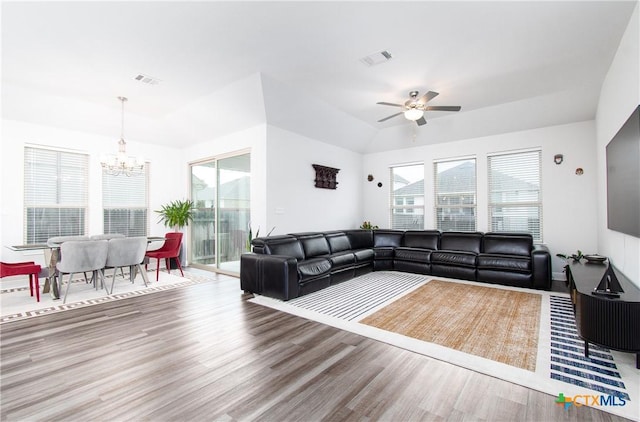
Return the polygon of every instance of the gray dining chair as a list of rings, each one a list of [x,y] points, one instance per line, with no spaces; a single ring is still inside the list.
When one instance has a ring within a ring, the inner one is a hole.
[[[87,236],[80,236],[75,235],[71,236],[57,236],[48,238],[47,243],[48,248],[44,253],[46,262],[49,263],[49,277],[59,285],[61,284],[56,282],[58,275],[56,269],[56,265],[60,258],[60,245],[65,242],[70,241],[87,241],[91,239]],[[90,280],[85,273],[85,277],[87,284]]]
[[[87,241],[91,239],[87,236],[54,236],[56,237],[52,237],[47,240],[47,245],[50,247],[57,247],[59,246],[63,243],[69,241]]]
[[[103,234],[91,235],[90,238],[92,240],[109,240],[119,238],[125,238],[124,234],[115,233],[112,233],[108,234]],[[124,272],[122,268],[121,267],[121,271],[123,278],[124,276]]]
[[[60,286],[62,286],[64,274],[69,274],[69,278],[65,292],[63,303],[66,303],[67,297],[74,273],[79,273],[92,272],[95,282],[98,283],[98,276],[100,277],[103,286],[108,294],[108,290],[104,280],[103,270],[106,263],[108,251],[108,241],[104,240],[98,240],[92,241],[66,241],[60,245],[60,259],[55,266],[60,274]]]
[[[113,233],[111,234],[101,234],[89,236],[91,240],[109,240],[117,238],[125,238],[124,234]]]
[[[146,237],[129,237],[127,238],[113,238],[108,241],[108,251],[105,268],[114,268],[110,294],[112,294],[115,285],[116,273],[118,268],[129,267],[131,284],[135,280],[136,269],[141,273],[145,286],[149,286],[146,273],[141,266],[145,256],[148,241]]]

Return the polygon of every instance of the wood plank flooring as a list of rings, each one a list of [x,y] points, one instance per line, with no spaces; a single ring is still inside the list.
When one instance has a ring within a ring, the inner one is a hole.
[[[404,421],[475,420],[503,421],[545,421],[570,420],[620,421],[624,419],[587,407],[564,409],[554,403],[554,397],[454,366],[350,333],[247,302],[239,287],[239,279],[211,274],[211,282],[1,325],[0,394],[0,420],[5,421],[199,421],[212,420],[308,421],[377,420]]]

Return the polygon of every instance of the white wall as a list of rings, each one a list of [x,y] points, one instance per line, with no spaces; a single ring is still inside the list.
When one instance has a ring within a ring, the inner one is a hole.
[[[459,141],[365,155],[363,165],[363,208],[367,213],[362,217],[381,227],[389,227],[390,166],[408,163],[423,162],[425,166],[425,188],[426,192],[425,229],[435,228],[433,178],[433,160],[470,156],[475,156],[477,160],[477,231],[488,231],[487,175],[487,155],[492,153],[542,147],[543,225],[543,242],[549,247],[554,258],[554,278],[561,279],[563,262],[555,257],[555,253],[567,253],[579,249],[586,253],[597,253],[597,233],[594,229],[597,220],[595,134],[594,121],[583,122]],[[560,165],[555,164],[553,158],[555,154],[564,154],[564,162]],[[578,167],[583,168],[584,174],[578,177],[574,172]],[[366,174],[374,174],[374,182],[366,182]],[[383,187],[379,188],[376,182],[383,182]]]
[[[606,163],[606,146],[640,102],[640,6],[636,5],[634,13],[627,27],[615,56],[604,81],[601,91],[596,118],[598,182],[597,186],[598,202],[598,245],[601,253],[609,257],[612,263],[638,286],[640,286],[640,239],[607,229]]]
[[[267,225],[264,233],[275,226],[274,235],[296,232],[347,229],[360,227],[362,216],[361,208],[362,200],[362,155],[333,145],[326,144],[273,126],[267,126]],[[340,169],[337,175],[338,186],[335,190],[314,188],[315,171],[311,164],[317,164]]]
[[[0,227],[1,259],[9,261],[32,260],[43,262],[42,252],[32,253],[13,252],[3,246],[24,244],[23,232],[24,228],[23,203],[24,175],[24,145],[31,144],[72,150],[90,155],[89,170],[89,201],[88,234],[97,234],[103,232],[102,213],[102,193],[100,155],[117,153],[118,136],[106,137],[98,135],[15,121],[2,120],[2,156],[0,157],[2,180],[0,187]],[[159,209],[162,204],[178,197],[185,197],[185,181],[187,177],[182,150],[135,142],[127,138],[127,151],[129,155],[141,157],[150,162],[149,205],[151,210]],[[161,235],[167,230],[162,226],[156,224],[157,219],[152,211],[150,218],[150,235]]]

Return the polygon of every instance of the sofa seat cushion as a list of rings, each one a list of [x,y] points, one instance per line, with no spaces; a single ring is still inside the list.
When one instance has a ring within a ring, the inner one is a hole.
[[[478,257],[478,269],[485,269],[507,271],[529,273],[532,271],[530,258],[522,256],[507,255],[491,254],[480,254]]]
[[[431,255],[433,251],[428,249],[424,249],[408,247],[399,247],[395,249],[395,259],[398,260],[412,261],[424,263],[429,263]]]
[[[383,259],[393,259],[394,255],[394,247],[378,247],[374,248],[374,256],[376,260]]]
[[[332,266],[332,270],[337,270],[353,266],[356,262],[356,258],[353,252],[341,252],[326,256],[330,261]]]
[[[431,254],[431,263],[434,264],[455,266],[468,267],[475,268],[476,264],[477,255],[471,252],[457,251],[433,251]]]
[[[353,251],[354,254],[358,263],[365,262],[373,262],[374,258],[374,250],[372,249],[359,249],[361,250],[357,250]]]
[[[326,258],[311,258],[311,259],[300,261],[298,261],[298,272],[301,281],[308,280],[317,277],[329,274],[331,269],[331,261]]]

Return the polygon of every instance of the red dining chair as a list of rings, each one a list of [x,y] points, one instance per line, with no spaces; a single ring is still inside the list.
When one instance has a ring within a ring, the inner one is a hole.
[[[39,281],[38,276],[41,269],[41,266],[31,262],[8,263],[0,262],[0,278],[19,275],[28,275],[29,277],[30,290],[31,296],[34,296],[34,288],[35,290],[37,302],[40,301]]]
[[[171,232],[165,234],[165,241],[162,247],[156,250],[146,252],[145,257],[150,258],[156,258],[157,262],[156,275],[156,282],[159,279],[160,259],[165,259],[165,265],[168,272],[170,275],[170,260],[174,258],[183,278],[184,276],[179,257],[183,233],[179,232]],[[147,264],[145,264],[145,271],[147,268]]]

